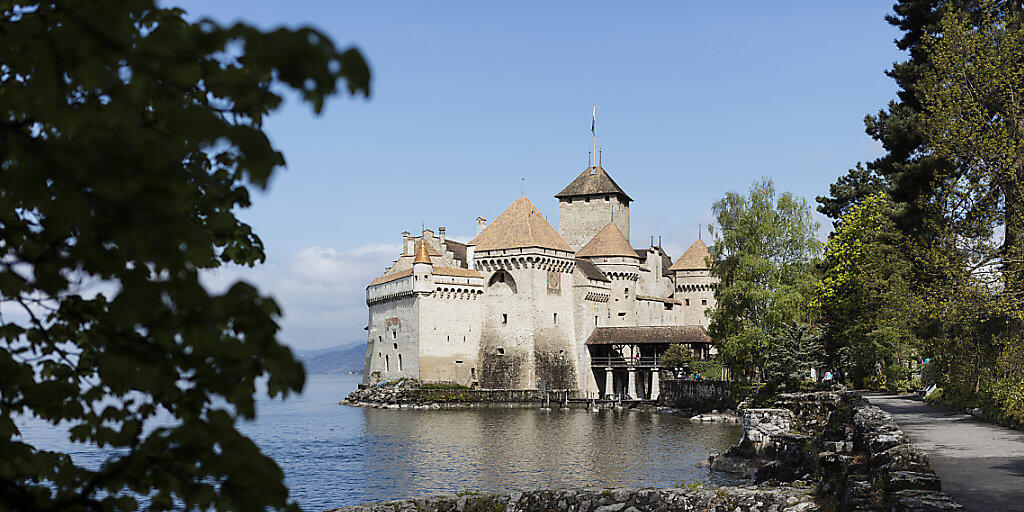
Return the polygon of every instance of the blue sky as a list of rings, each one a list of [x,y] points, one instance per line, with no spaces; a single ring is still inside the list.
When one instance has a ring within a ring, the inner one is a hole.
[[[241,277],[274,294],[285,310],[282,339],[297,348],[317,348],[363,340],[366,317],[364,286],[398,255],[401,231],[446,225],[450,237],[465,241],[473,232],[477,215],[492,219],[521,193],[521,179],[526,178],[527,194],[557,228],[557,205],[553,196],[587,166],[592,105],[598,106],[598,140],[606,169],[636,201],[631,208],[632,244],[642,247],[659,235],[674,258],[695,239],[698,227],[711,221],[710,205],[728,190],[745,190],[758,176],[771,175],[779,188],[812,199],[855,163],[880,155],[880,147],[864,133],[862,118],[895,97],[895,85],[882,71],[904,56],[891,43],[898,33],[883,21],[893,0],[774,2],[423,2],[249,1],[177,2],[194,17],[209,17],[225,23],[242,20],[264,27],[313,25],[341,45],[358,45],[374,72],[371,99],[336,98],[319,117],[292,100],[266,123],[267,130],[289,165],[241,216],[253,225],[268,247],[268,264],[256,269],[223,269],[208,278],[214,288]]]

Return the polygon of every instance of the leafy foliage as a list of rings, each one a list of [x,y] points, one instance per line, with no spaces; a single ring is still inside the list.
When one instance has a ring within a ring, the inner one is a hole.
[[[0,354],[0,508],[10,510],[135,510],[143,496],[147,509],[292,510],[279,468],[234,427],[239,418],[253,418],[255,381],[264,376],[272,397],[302,390],[303,368],[276,338],[280,310],[273,300],[246,283],[237,283],[224,293],[211,294],[199,284],[198,272],[227,262],[250,265],[264,260],[263,243],[235,214],[250,204],[249,186],[263,188],[284,160],[261,129],[264,117],[281,106],[282,96],[289,89],[318,113],[342,81],[350,93],[369,94],[369,70],[357,49],[340,50],[325,36],[310,28],[263,31],[243,24],[223,26],[208,20],[189,22],[181,10],[157,7],[152,0],[5,3],[0,41],[0,92],[4,107],[0,130]],[[103,447],[110,456],[98,469],[80,466],[67,454],[39,449],[19,432],[13,418],[29,414],[68,430],[70,440]]]
[[[874,378],[872,387],[888,388],[908,379],[908,361],[917,356],[920,342],[915,335],[915,312],[920,308],[918,297],[911,292],[909,282],[910,264],[898,249],[903,240],[893,223],[894,207],[884,194],[878,193],[851,207],[828,242],[822,264],[822,278],[814,299],[829,327],[826,342],[829,367],[839,370],[859,388],[868,385],[868,377]]]
[[[691,348],[682,344],[671,344],[661,357],[661,361],[666,367],[677,368],[681,368],[694,360],[694,355]]]
[[[937,175],[943,193],[938,205],[941,216],[939,235],[944,253],[931,255],[948,289],[958,292],[937,315],[947,330],[931,345],[946,373],[947,396],[992,403],[1001,414],[1024,417],[1024,408],[1011,388],[1021,385],[1019,377],[1024,371],[1024,223],[1024,98],[1024,22],[1019,4],[981,0],[970,10],[947,9],[939,22],[941,37],[927,36],[922,41],[932,67],[922,74],[918,86],[924,109],[921,119],[928,153],[949,163]],[[950,331],[960,331],[967,336],[955,336]]]
[[[752,185],[748,195],[731,192],[712,206],[718,225],[710,229],[716,240],[710,249],[712,256],[711,274],[721,280],[716,292],[717,306],[711,313],[710,336],[718,342],[720,355],[726,364],[747,373],[762,366],[768,343],[785,324],[808,320],[813,313],[810,307],[810,297],[817,283],[812,269],[822,250],[822,244],[817,237],[819,226],[812,218],[810,207],[806,201],[787,192],[777,195],[772,180],[766,178]]]

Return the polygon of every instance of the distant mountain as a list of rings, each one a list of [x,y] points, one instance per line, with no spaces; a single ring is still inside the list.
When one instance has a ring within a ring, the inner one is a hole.
[[[354,342],[354,343],[316,350],[295,350],[296,354],[303,363],[308,374],[331,374],[362,373],[365,359],[366,346],[364,342]]]

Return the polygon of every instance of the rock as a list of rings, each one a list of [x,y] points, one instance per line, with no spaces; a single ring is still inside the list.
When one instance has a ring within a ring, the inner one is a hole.
[[[937,476],[932,473],[917,472],[909,471],[895,471],[885,474],[884,484],[888,492],[892,493],[905,490],[917,489],[918,490],[941,491],[941,484]]]
[[[904,490],[893,493],[893,505],[892,510],[895,512],[927,512],[958,511],[963,510],[963,507],[944,492],[940,492],[920,490]]]
[[[595,512],[617,512],[625,507],[625,503],[616,503],[614,504],[601,506],[596,509]]]

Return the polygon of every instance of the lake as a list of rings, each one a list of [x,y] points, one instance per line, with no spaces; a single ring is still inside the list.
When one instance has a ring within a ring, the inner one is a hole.
[[[383,410],[337,405],[338,401],[354,389],[362,377],[355,375],[309,375],[303,395],[283,400],[260,399],[257,419],[239,427],[282,467],[293,498],[306,510],[314,511],[371,501],[472,490],[505,491],[543,487],[594,486],[599,487],[675,486],[688,483],[723,484],[736,482],[726,475],[712,474],[707,467],[697,465],[713,452],[723,451],[740,438],[740,428],[734,425],[702,424],[671,416],[629,411],[550,410],[528,409]],[[79,463],[98,464],[104,455],[86,446],[62,443],[51,427],[34,422],[20,423],[26,438],[46,448],[69,450]]]

